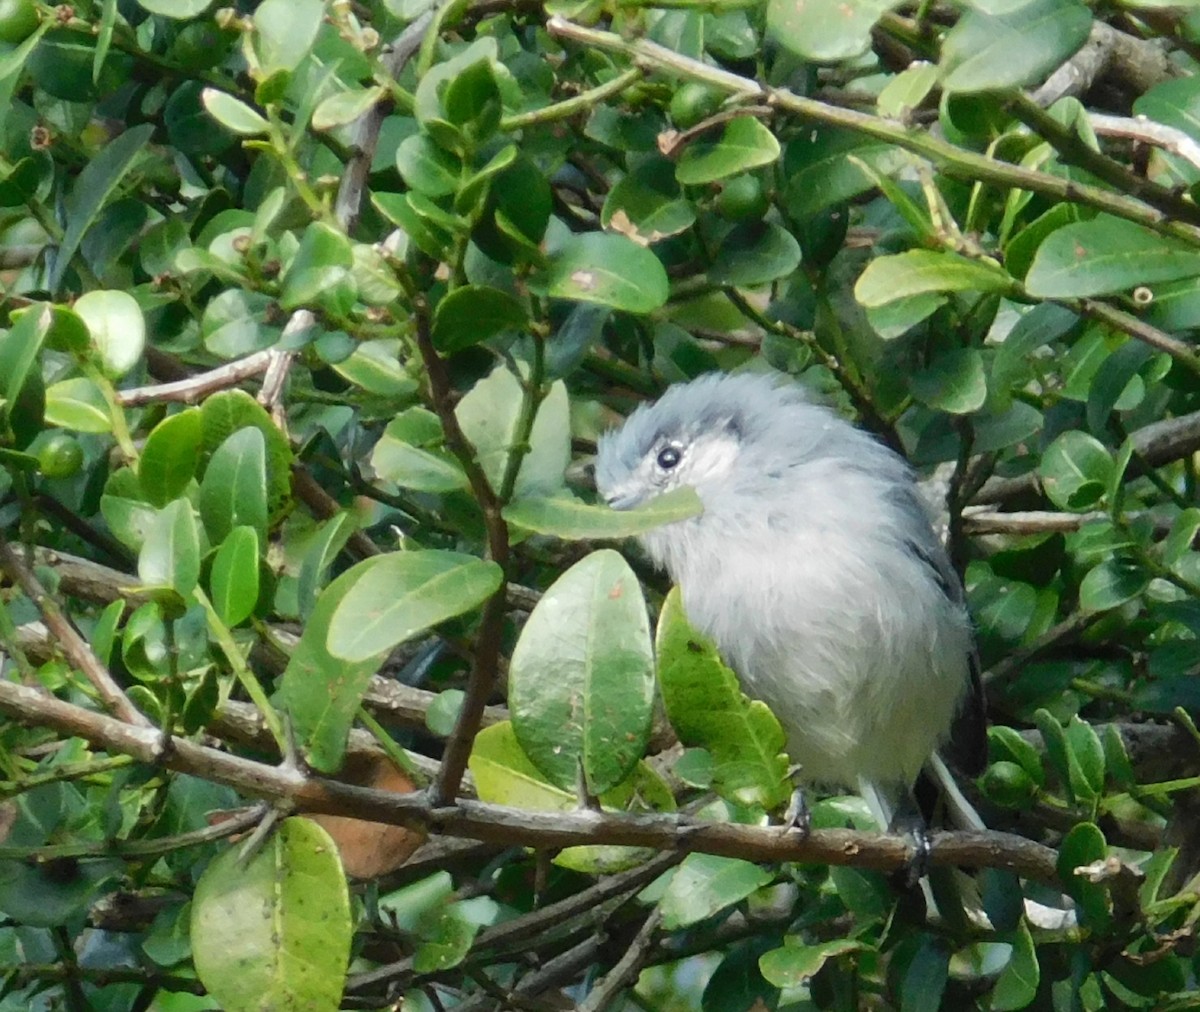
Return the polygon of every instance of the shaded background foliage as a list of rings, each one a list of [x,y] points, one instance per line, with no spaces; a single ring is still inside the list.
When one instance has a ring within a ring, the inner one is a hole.
[[[1195,452],[1200,445],[1200,207],[1200,9],[1192,2],[1058,0],[552,3],[272,0],[219,9],[205,0],[108,0],[55,7],[0,3],[0,358],[1,688],[0,945],[4,1008],[382,1007],[403,997],[406,1008],[1178,1008],[1195,1006],[1200,552]],[[696,510],[687,495],[619,517],[593,505],[586,465],[596,436],[642,398],[710,369],[772,367],[791,376],[905,453],[931,482],[977,626],[993,722],[990,770],[968,790],[997,832],[987,841],[941,836],[933,859],[975,868],[988,921],[932,920],[884,875],[904,860],[902,841],[837,832],[868,825],[855,798],[818,802],[809,845],[757,826],[787,798],[780,729],[697,641],[660,578],[602,545]],[[1022,917],[1021,895],[1050,902],[1065,889],[1078,923],[1054,926]],[[685,748],[654,713],[656,663],[665,709]],[[612,815],[576,812],[581,789]]]

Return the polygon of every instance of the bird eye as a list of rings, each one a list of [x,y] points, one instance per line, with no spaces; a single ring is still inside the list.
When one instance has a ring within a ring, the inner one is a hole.
[[[657,463],[658,467],[664,470],[671,470],[678,464],[681,458],[681,453],[679,449],[669,445],[659,452],[657,459]]]

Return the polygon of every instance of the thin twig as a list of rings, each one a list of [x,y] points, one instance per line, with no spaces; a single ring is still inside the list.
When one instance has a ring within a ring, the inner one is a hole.
[[[1008,108],[1036,134],[1050,143],[1064,161],[1079,166],[1123,192],[1135,196],[1173,216],[1196,223],[1200,221],[1200,207],[1169,189],[1132,171],[1128,166],[1091,147],[1071,126],[1065,125],[1041,107],[1037,102],[1019,92],[1009,97]]]
[[[1097,135],[1130,139],[1159,148],[1184,159],[1200,168],[1200,145],[1190,136],[1177,128],[1156,122],[1143,115],[1123,117],[1089,111],[1088,116],[1093,129]]]
[[[214,392],[236,386],[245,380],[263,374],[273,360],[272,349],[266,349],[183,380],[117,391],[116,397],[119,404],[124,407],[133,407],[151,403],[168,402],[196,403]]]
[[[472,954],[481,958],[499,956],[529,948],[532,940],[550,930],[555,929],[615,899],[631,896],[651,881],[681,861],[683,854],[671,852],[656,855],[640,866],[605,878],[575,894],[487,929],[479,934],[472,948]],[[411,971],[412,961],[410,957],[391,964],[374,968],[351,977],[346,986],[347,993],[358,993],[398,980]]]
[[[1127,334],[1157,350],[1165,352],[1195,375],[1200,377],[1200,360],[1191,344],[1180,340],[1145,322],[1106,303],[1093,299],[1080,299],[1063,303],[1075,309],[1084,316],[1099,320]]]
[[[150,839],[89,841],[28,847],[0,846],[0,859],[47,861],[69,858],[98,857],[117,857],[129,859],[153,857],[212,842],[241,833],[258,824],[263,818],[267,810],[263,804],[255,804],[233,814],[223,821],[195,830],[177,835]]]
[[[354,154],[346,163],[334,206],[334,216],[343,227],[347,235],[353,235],[361,211],[362,199],[377,146],[382,124],[388,112],[387,104],[377,102],[352,125],[350,144]],[[409,61],[417,52],[436,11],[436,6],[425,11],[406,27],[387,49],[382,61],[384,71],[394,79],[400,75]]]
[[[48,628],[56,639],[68,661],[88,679],[106,708],[127,723],[145,728],[154,726],[132,703],[55,600],[45,589],[32,571],[19,557],[7,540],[0,533],[0,565],[36,606]]]
[[[659,929],[662,920],[661,907],[655,906],[648,915],[626,951],[612,969],[593,989],[579,1007],[579,1012],[598,1012],[610,1006],[620,993],[636,980],[641,969],[650,958],[655,933]]]
[[[1032,644],[1010,654],[983,674],[983,682],[991,692],[1018,674],[1033,658],[1047,650],[1078,635],[1099,616],[1089,614],[1075,613],[1051,628]]]
[[[502,118],[499,129],[504,132],[511,132],[568,118],[590,111],[601,102],[624,91],[643,77],[642,71],[635,67],[604,83],[565,100],[542,107]]]

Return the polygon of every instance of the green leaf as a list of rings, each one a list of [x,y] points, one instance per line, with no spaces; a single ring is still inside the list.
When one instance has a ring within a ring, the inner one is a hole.
[[[346,594],[357,582],[367,561],[342,574],[325,588],[317,599],[285,669],[276,696],[276,704],[288,713],[295,733],[303,748],[306,760],[313,768],[326,773],[335,773],[341,768],[349,732],[355,720],[371,678],[383,662],[386,652],[359,662],[350,662],[332,655],[327,646],[332,616]]]
[[[40,380],[39,353],[50,329],[53,318],[51,307],[44,303],[40,309],[21,314],[11,329],[0,337],[0,390],[10,405],[19,399],[28,379],[34,375]]]
[[[232,529],[219,548],[213,560],[210,581],[212,604],[218,616],[229,627],[237,626],[252,614],[259,597],[259,543],[257,533],[253,527],[239,526]]]
[[[315,42],[325,14],[325,4],[320,0],[265,0],[256,7],[253,18],[255,32],[252,37],[260,66],[262,80],[280,71],[292,71],[305,58]]]
[[[987,381],[982,354],[976,348],[958,348],[939,354],[928,367],[912,377],[911,386],[914,396],[928,406],[954,414],[969,414],[982,408],[987,398]]]
[[[144,541],[146,533],[157,515],[156,510],[140,498],[140,484],[131,469],[125,468],[113,473],[108,480],[100,500],[100,512],[111,532],[126,547],[139,551]]]
[[[221,125],[233,133],[242,136],[255,136],[266,134],[270,128],[269,122],[259,113],[249,105],[222,91],[212,88],[204,88],[201,94],[202,105],[209,115]]]
[[[663,306],[669,294],[669,282],[663,265],[653,253],[623,236],[609,233],[591,232],[570,235],[556,253],[551,256],[547,268],[530,278],[530,289],[544,296],[596,303],[632,313],[649,313]]]
[[[200,461],[203,435],[202,417],[199,409],[191,408],[163,419],[151,432],[147,439],[138,463],[138,478],[145,500],[160,508],[182,495],[195,475]]]
[[[1200,91],[1197,87],[1198,82],[1189,76],[1176,79],[1169,78],[1158,83],[1134,99],[1133,112],[1135,116],[1143,116],[1154,122],[1177,129],[1195,139],[1200,136]],[[1185,185],[1194,185],[1200,178],[1200,169],[1185,158],[1164,151],[1157,153],[1170,169],[1174,179]]]
[[[501,98],[490,57],[481,57],[459,71],[448,82],[441,94],[441,105],[448,121],[458,127],[475,146],[490,137],[498,128],[502,112]]]
[[[642,534],[666,524],[687,520],[702,513],[702,503],[690,485],[656,497],[633,510],[614,510],[602,505],[592,505],[566,495],[524,497],[515,500],[502,510],[504,519],[515,527],[567,540],[599,540],[627,538]]]
[[[943,1006],[943,997],[948,977],[950,954],[947,946],[942,940],[927,935],[922,937],[905,971],[901,987],[900,1012],[938,1012]]]
[[[361,341],[349,357],[333,364],[332,368],[341,376],[367,392],[392,399],[399,400],[410,398],[418,390],[418,383],[406,370],[398,355],[399,342],[391,338]]]
[[[922,250],[911,250],[904,253],[876,258],[866,268],[855,285],[855,297],[862,306],[877,307],[902,298],[933,292],[957,292],[1004,293],[1012,290],[1016,284],[1003,269],[983,260],[972,260],[954,253]]]
[[[1060,508],[1075,511],[1086,511],[1092,508],[1103,495],[1113,468],[1113,460],[1108,450],[1095,438],[1077,430],[1069,430],[1060,434],[1044,453],[1039,468],[1042,485],[1048,497]]]
[[[726,124],[719,139],[715,141],[695,141],[687,147],[680,158],[676,168],[676,180],[683,185],[702,185],[718,181],[775,162],[781,154],[779,142],[769,129],[752,116],[738,116]]]
[[[484,802],[532,810],[571,811],[577,806],[578,800],[573,791],[563,789],[551,783],[531,760],[519,743],[510,721],[505,721],[479,731],[475,739],[469,763],[479,797]]]
[[[509,706],[516,735],[527,755],[552,783],[563,789],[574,789],[581,777],[589,793],[596,796],[623,781],[643,754],[650,730],[654,680],[654,663],[646,607],[637,578],[622,557],[613,550],[599,550],[574,565],[547,590],[530,615],[514,648],[509,669]]]
[[[84,320],[71,308],[61,305],[50,305],[51,319],[45,338],[46,347],[55,350],[80,355],[86,353],[91,344],[91,336]],[[39,312],[45,304],[34,303],[29,306],[11,313],[11,317],[14,322],[27,313]]]
[[[423,492],[446,493],[468,488],[466,474],[456,459],[448,453],[415,447],[390,435],[391,425],[372,450],[371,465],[378,476],[401,487]]]
[[[680,740],[685,746],[706,748],[714,759],[714,785],[719,794],[743,804],[756,804],[770,811],[785,802],[790,795],[784,733],[777,719],[761,701],[749,701],[742,692],[735,674],[721,662],[715,646],[692,628],[685,617],[679,590],[674,588],[663,603],[656,638],[659,683],[666,712]]]
[[[1087,573],[1079,586],[1079,607],[1086,613],[1094,613],[1115,608],[1140,595],[1149,586],[1150,574],[1138,564],[1121,560],[1107,560]]]
[[[1160,545],[1161,562],[1168,567],[1173,566],[1190,550],[1196,536],[1200,531],[1200,507],[1187,507],[1173,521],[1170,532]]]
[[[820,970],[829,959],[864,950],[864,944],[849,938],[839,938],[811,945],[805,944],[796,936],[787,936],[783,946],[763,954],[759,960],[759,967],[765,979],[777,987],[786,988],[801,987]]]
[[[253,527],[262,541],[266,539],[269,518],[267,498],[266,445],[262,432],[256,427],[246,427],[234,432],[217,448],[209,462],[200,487],[199,510],[209,537],[215,544],[223,541],[234,527],[245,525]]]
[[[893,77],[880,92],[876,101],[879,114],[888,118],[908,121],[913,113],[928,97],[937,83],[938,70],[935,65],[924,62],[916,62]]]
[[[1075,785],[1084,782],[1085,778],[1078,766],[1078,760],[1070,746],[1065,730],[1054,715],[1044,708],[1039,708],[1034,715],[1034,720],[1042,738],[1047,760],[1056,772],[1059,781],[1066,791],[1069,803],[1075,804],[1076,799],[1074,791]]]
[[[994,758],[1011,760],[1019,766],[1039,788],[1045,787],[1045,774],[1037,749],[1014,729],[1003,725],[994,725],[988,728],[988,738]]]
[[[801,247],[790,232],[772,223],[759,221],[739,224],[724,238],[708,271],[709,279],[718,284],[749,287],[763,285],[791,274],[800,265]]]
[[[191,910],[191,948],[197,974],[219,1006],[232,1012],[261,1008],[335,1010],[340,1004],[353,930],[347,884],[333,839],[316,823],[304,818],[288,818],[247,861],[240,846],[229,846],[210,863],[197,883]]]
[[[1076,869],[1106,858],[1108,850],[1105,838],[1101,830],[1093,823],[1084,822],[1074,825],[1060,844],[1057,865],[1058,874],[1065,891],[1076,902],[1081,926],[1103,934],[1108,928],[1112,920],[1107,892],[1102,885],[1091,882],[1075,873]]]
[[[96,220],[105,204],[138,159],[154,131],[154,123],[144,123],[122,132],[87,162],[75,181],[70,197],[66,201],[66,227],[50,273],[48,285],[51,291],[57,291],[84,236]]]
[[[503,577],[502,569],[493,562],[454,552],[432,550],[391,553],[366,560],[349,571],[356,575],[331,615],[327,644],[330,655],[355,663],[366,661],[444,621],[475,609],[496,591]]]
[[[1025,287],[1031,295],[1044,298],[1084,297],[1127,291],[1138,286],[1200,276],[1200,249],[1131,222],[1107,215],[1100,215],[1093,219],[1072,223],[1056,230],[1040,245],[1025,280]]]
[[[474,386],[460,401],[455,410],[459,424],[476,451],[477,458],[493,488],[501,488],[510,451],[516,440],[520,421],[523,393],[521,381],[502,364]],[[522,460],[514,491],[517,496],[552,494],[562,488],[566,468],[570,460],[570,427],[568,398],[565,385],[559,380],[552,384],[540,404],[530,435],[528,452]]]
[[[528,316],[522,303],[507,293],[491,287],[480,285],[464,285],[448,293],[438,304],[434,313],[431,337],[435,347],[444,354],[452,354],[507,332],[522,330],[528,325]]]
[[[782,176],[787,179],[783,200],[790,215],[801,222],[877,186],[877,178],[888,176],[911,164],[911,156],[900,148],[864,137],[860,134],[836,127],[814,126],[803,131],[786,146]]]
[[[692,204],[684,199],[675,177],[674,164],[662,157],[642,163],[614,184],[608,193],[601,211],[602,228],[619,231],[638,242],[652,243],[684,231],[694,224],[697,215]]]
[[[1130,391],[1145,389],[1139,371],[1155,354],[1152,348],[1140,341],[1131,339],[1110,354],[1097,371],[1088,392],[1087,411],[1088,426],[1094,431],[1103,433],[1113,410],[1127,410],[1137,406],[1141,399],[1140,395],[1130,404],[1128,395]]]
[[[207,398],[201,407],[204,429],[204,448],[206,452],[213,452],[234,432],[245,427],[256,427],[265,439],[268,516],[273,519],[278,518],[288,505],[291,491],[291,478],[292,452],[287,438],[276,426],[267,412],[251,395],[241,390],[229,390],[217,393]]]
[[[944,90],[948,92],[980,92],[1038,84],[1083,45],[1091,28],[1092,12],[1078,0],[1034,0],[1028,3],[1011,6],[996,14],[969,8],[944,38],[940,65]]]
[[[772,871],[744,860],[694,852],[686,857],[672,876],[660,903],[664,929],[675,930],[697,923],[739,902],[770,883],[774,877]]]
[[[199,534],[190,501],[184,499],[176,499],[161,509],[147,531],[138,559],[138,574],[142,582],[152,587],[169,587],[186,599],[198,583],[200,572],[200,557]]]
[[[1034,942],[1026,922],[1022,920],[1016,930],[1011,933],[1012,952],[1008,962],[1001,973],[992,992],[990,1008],[995,1012],[1011,1012],[1028,1007],[1036,996],[1040,980],[1040,968]]]
[[[297,602],[299,615],[305,619],[311,614],[327,572],[358,526],[353,514],[344,511],[336,514],[322,525],[310,544],[301,562],[297,582]]]
[[[1065,727],[1065,738],[1073,760],[1071,768],[1072,789],[1076,797],[1090,804],[1102,796],[1105,782],[1106,766],[1104,749],[1099,737],[1091,725],[1073,714]]]
[[[185,20],[197,17],[205,12],[211,5],[214,0],[136,0],[140,6],[151,13],[178,20]]]
[[[273,300],[263,294],[230,289],[218,294],[206,304],[200,326],[201,338],[209,351],[223,359],[238,358],[266,348],[276,343],[280,335],[279,328],[267,324]]]
[[[453,731],[461,711],[465,693],[459,689],[447,689],[437,694],[430,704],[425,716],[426,727],[433,733],[441,737],[448,737]]]
[[[311,123],[313,130],[326,131],[350,124],[366,114],[385,96],[385,89],[377,86],[372,88],[347,90],[328,97],[319,103],[313,113]]]
[[[849,4],[842,0],[769,0],[767,7],[767,35],[806,61],[833,63],[852,59],[865,53],[870,45],[872,28],[882,15],[900,5],[900,0],[858,0]]]
[[[337,312],[348,312],[354,301],[356,290],[353,274],[354,258],[349,242],[343,233],[322,222],[313,222],[306,228],[295,256],[284,275],[280,295],[280,306],[289,311],[308,305],[324,305]]]
[[[423,195],[432,198],[447,196],[456,192],[462,179],[463,171],[462,163],[452,154],[439,147],[426,134],[414,134],[401,142],[396,151],[396,165],[401,175],[410,188]]]
[[[79,297],[72,308],[87,326],[93,349],[104,372],[111,378],[120,378],[141,362],[145,347],[146,327],[141,308],[132,296],[122,291],[92,290]]]

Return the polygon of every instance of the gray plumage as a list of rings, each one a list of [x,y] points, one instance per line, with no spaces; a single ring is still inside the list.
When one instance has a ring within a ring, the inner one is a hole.
[[[669,389],[657,403],[635,409],[623,427],[600,438],[596,467],[597,489],[614,508],[629,508],[679,485],[694,486],[704,505],[702,516],[662,527],[640,539],[648,554],[680,587],[689,621],[714,640],[749,692],[769,705],[786,730],[789,754],[808,782],[858,789],[890,816],[935,750],[948,739],[957,715],[961,728],[963,766],[974,767],[982,760],[983,730],[970,626],[959,582],[935,534],[906,464],[898,455],[777,376],[712,374]]]

